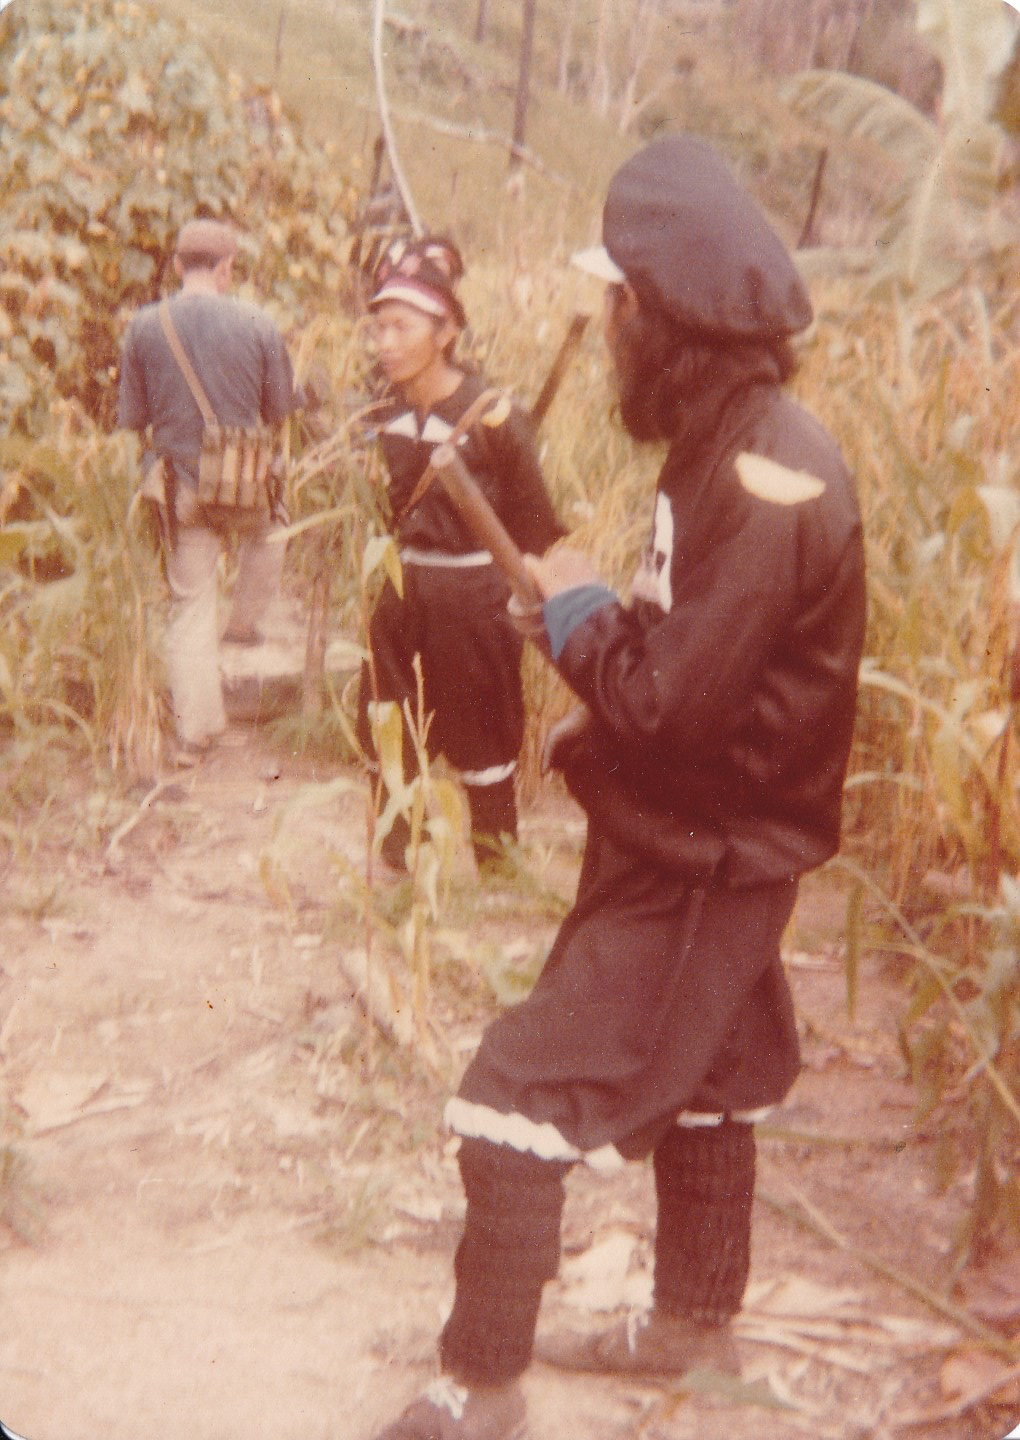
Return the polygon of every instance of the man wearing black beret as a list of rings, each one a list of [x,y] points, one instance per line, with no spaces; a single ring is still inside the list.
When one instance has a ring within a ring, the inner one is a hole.
[[[830,435],[783,391],[796,366],[789,338],[811,323],[811,304],[786,247],[710,146],[692,136],[674,136],[648,145],[613,177],[603,215],[603,246],[575,258],[607,283],[604,326],[625,425],[636,438],[670,444],[656,490],[652,536],[626,605],[601,581],[584,555],[565,548],[533,561],[552,659],[584,707],[551,737],[550,756],[589,818],[577,899],[531,996],[489,1026],[445,1117],[456,1134],[468,1209],[455,1263],[456,1298],[440,1342],[441,1376],[378,1440],[521,1440],[526,1410],[519,1380],[531,1360],[542,1287],[558,1270],[564,1174],[578,1162],[605,1171],[651,1154],[658,1207],[653,1308],[594,1335],[549,1334],[534,1347],[545,1363],[594,1373],[672,1379],[697,1366],[739,1371],[731,1327],[748,1278],[755,1165],[754,1120],[785,1097],[800,1068],[796,1026],[779,946],[803,874],[836,852],[865,623],[862,528],[853,483]]]

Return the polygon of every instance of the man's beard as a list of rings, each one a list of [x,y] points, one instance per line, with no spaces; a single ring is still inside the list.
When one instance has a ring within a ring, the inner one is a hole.
[[[659,317],[643,324],[640,315],[634,324],[618,333],[614,354],[621,419],[629,434],[639,441],[672,440],[682,432],[694,441],[699,430],[712,426],[726,398],[740,388],[760,380],[781,383],[786,376],[780,354],[763,345],[720,341],[678,331]]]
[[[628,433],[636,440],[645,442],[668,438],[672,435],[685,399],[691,396],[703,382],[707,357],[702,347],[654,344],[655,337],[637,333],[620,336],[615,356],[616,384],[621,419]],[[654,342],[646,346],[645,339]]]
[[[634,439],[642,442],[651,441],[661,438],[660,419],[652,394],[651,388],[631,372],[625,379],[621,373],[617,387],[618,406],[620,417],[625,429]]]

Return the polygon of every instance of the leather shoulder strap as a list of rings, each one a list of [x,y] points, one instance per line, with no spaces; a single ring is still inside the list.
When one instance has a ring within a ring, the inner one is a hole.
[[[184,350],[173,322],[168,301],[163,299],[159,307],[159,317],[169,345],[196,402],[206,424],[217,424],[217,418],[195,371]]]

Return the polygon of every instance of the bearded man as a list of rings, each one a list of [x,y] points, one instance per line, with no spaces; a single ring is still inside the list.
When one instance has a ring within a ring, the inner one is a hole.
[[[796,366],[790,341],[813,318],[806,290],[782,241],[712,148],[695,137],[675,136],[648,145],[614,175],[603,214],[603,247],[575,258],[607,282],[604,329],[626,427],[639,440],[669,442],[655,497],[653,536],[626,605],[602,582],[584,554],[565,548],[529,562],[542,593],[550,656],[585,708],[550,737],[551,757],[589,818],[578,896],[531,996],[490,1024],[445,1117],[456,1134],[468,1209],[455,1263],[456,1299],[440,1340],[441,1377],[377,1440],[520,1440],[526,1429],[521,1377],[531,1360],[542,1288],[558,1271],[564,1174],[577,1163],[605,1170],[651,1155],[658,1204],[652,1309],[593,1335],[548,1334],[534,1348],[545,1363],[599,1374],[673,1380],[691,1368],[740,1369],[731,1327],[748,1279],[755,1166],[754,1121],[785,1097],[800,1068],[796,1021],[779,948],[802,874],[831,857],[839,843],[842,788],[851,742],[866,607],[862,531],[853,482],[830,435],[783,391]]]

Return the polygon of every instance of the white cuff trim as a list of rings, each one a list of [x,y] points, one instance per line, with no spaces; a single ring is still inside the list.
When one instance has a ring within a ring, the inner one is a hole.
[[[624,1167],[625,1161],[613,1145],[606,1145],[585,1153],[573,1145],[549,1122],[539,1124],[518,1113],[505,1114],[487,1106],[473,1103],[454,1096],[447,1104],[444,1115],[446,1125],[460,1136],[487,1140],[495,1144],[504,1144],[520,1152],[533,1154],[542,1160],[569,1163],[583,1163],[599,1173],[607,1174],[616,1172]]]
[[[726,1112],[708,1112],[680,1111],[675,1122],[680,1128],[707,1128],[719,1126],[728,1118],[733,1122],[755,1124],[766,1118],[776,1107],[766,1106],[753,1110]]]
[[[513,760],[504,765],[491,767],[481,770],[463,770],[459,772],[460,778],[465,785],[480,787],[493,785],[501,782],[511,777],[517,768],[517,760]]]

